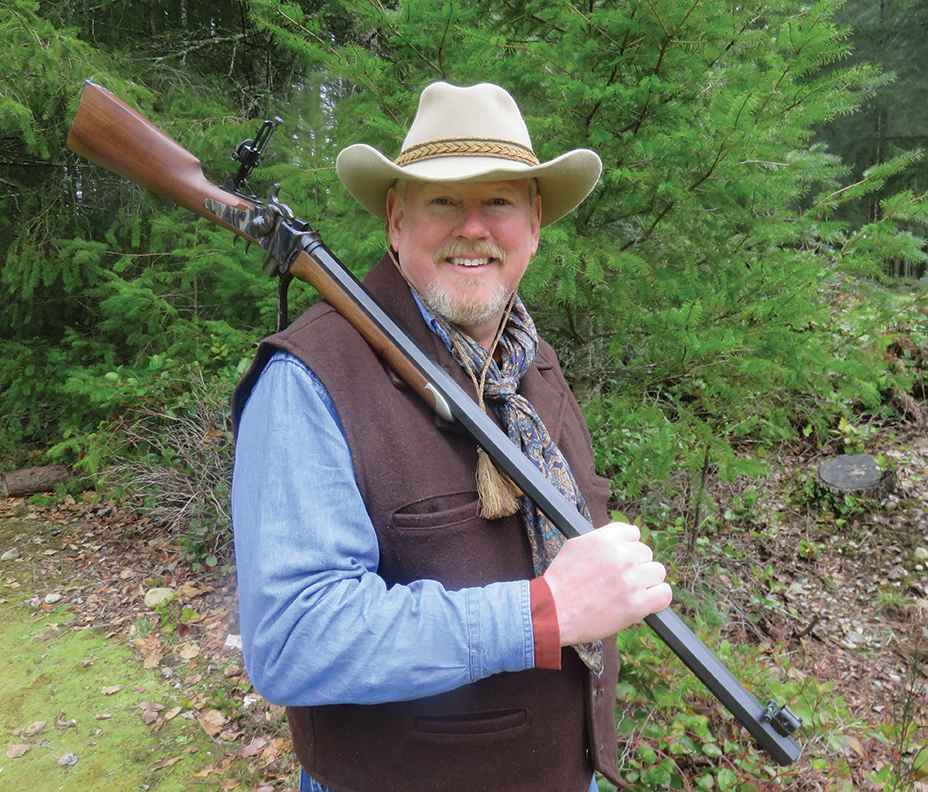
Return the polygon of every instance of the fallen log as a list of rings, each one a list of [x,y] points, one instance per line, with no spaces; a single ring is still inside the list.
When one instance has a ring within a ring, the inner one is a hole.
[[[70,469],[64,465],[51,465],[23,469],[4,473],[0,473],[0,497],[15,497],[53,490],[56,485],[65,481],[70,477]]]

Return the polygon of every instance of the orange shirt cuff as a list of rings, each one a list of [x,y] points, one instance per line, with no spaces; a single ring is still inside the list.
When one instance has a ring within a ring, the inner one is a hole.
[[[561,669],[561,652],[559,628],[554,600],[547,581],[541,576],[530,581],[530,596],[534,644],[535,667],[556,670]]]

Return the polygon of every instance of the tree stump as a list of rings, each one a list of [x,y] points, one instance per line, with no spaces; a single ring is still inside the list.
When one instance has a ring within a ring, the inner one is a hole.
[[[56,485],[65,481],[70,477],[70,469],[64,465],[50,465],[23,469],[4,473],[0,473],[0,497],[15,497],[53,490]]]
[[[818,469],[816,476],[817,483],[828,491],[848,494],[858,499],[866,499],[870,498],[881,499],[893,492],[895,484],[895,477],[892,471],[881,470],[875,458],[868,454],[854,454],[837,456],[824,462]]]

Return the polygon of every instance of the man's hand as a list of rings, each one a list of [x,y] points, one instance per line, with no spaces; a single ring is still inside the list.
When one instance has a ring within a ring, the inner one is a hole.
[[[640,530],[635,526],[623,523],[612,523],[598,530],[567,540],[544,575],[552,593],[557,613],[561,645],[566,646],[605,638],[668,606],[672,598],[671,588],[664,580],[666,572],[662,564],[653,561],[652,550],[640,541]]]

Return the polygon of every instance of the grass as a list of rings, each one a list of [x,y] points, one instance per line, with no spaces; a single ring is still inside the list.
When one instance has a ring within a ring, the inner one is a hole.
[[[206,732],[196,717],[202,714],[189,698],[210,695],[186,685],[184,668],[145,668],[126,641],[125,630],[112,630],[113,614],[103,605],[97,621],[75,618],[68,600],[80,593],[68,586],[88,571],[71,569],[60,561],[50,564],[36,560],[61,557],[56,549],[65,537],[61,528],[39,521],[0,520],[0,552],[17,545],[23,549],[23,558],[0,563],[0,733],[0,789],[21,792],[106,792],[141,789],[162,792],[241,788],[239,772],[217,773],[227,746]],[[52,606],[41,603],[48,592],[64,592],[62,601]],[[83,579],[81,592],[93,591],[92,575],[89,587]]]
[[[164,705],[166,713],[184,703],[184,693],[155,675],[145,672],[127,647],[119,646],[88,630],[74,631],[69,627],[67,614],[59,610],[35,619],[8,602],[3,605],[0,640],[5,652],[0,664],[0,788],[14,790],[68,790],[91,792],[144,788],[164,792],[200,789],[193,777],[200,756],[208,758],[214,746],[197,721],[177,716],[157,730],[141,720],[147,704]],[[31,745],[24,755],[10,759],[6,752],[14,745]],[[29,727],[41,721],[47,724],[39,733],[26,737]]]

